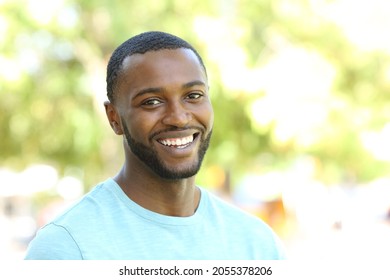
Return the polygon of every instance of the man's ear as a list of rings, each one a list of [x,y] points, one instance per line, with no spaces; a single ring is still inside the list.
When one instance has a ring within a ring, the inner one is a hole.
[[[107,117],[110,125],[115,133],[118,135],[122,135],[123,133],[120,117],[117,111],[117,110],[111,102],[107,101],[105,101],[104,104],[106,112]]]

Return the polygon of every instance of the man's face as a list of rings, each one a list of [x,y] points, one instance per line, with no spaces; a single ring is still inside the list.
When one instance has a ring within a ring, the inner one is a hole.
[[[165,179],[181,179],[191,177],[197,173],[209,144],[213,123],[213,112],[208,93],[207,77],[196,56],[190,49],[177,49],[175,50],[162,50],[133,55],[125,59],[116,92],[116,106],[120,117],[122,130],[132,154],[136,156],[136,160],[130,155],[131,164],[139,164],[139,160],[156,174]]]

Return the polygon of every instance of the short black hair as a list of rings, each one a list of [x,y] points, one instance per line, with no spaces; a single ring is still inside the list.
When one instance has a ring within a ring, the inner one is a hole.
[[[143,54],[150,51],[155,51],[167,49],[175,49],[184,48],[192,50],[198,59],[207,76],[206,68],[198,52],[186,41],[174,35],[159,31],[148,31],[150,32],[145,32],[132,37],[118,46],[112,54],[107,66],[107,74],[106,78],[107,88],[107,96],[110,102],[114,102],[114,91],[117,81],[118,76],[122,69],[122,65],[125,58],[134,54]]]

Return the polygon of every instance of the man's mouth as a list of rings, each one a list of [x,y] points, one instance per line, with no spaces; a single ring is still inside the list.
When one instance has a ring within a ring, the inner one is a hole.
[[[194,134],[189,136],[177,138],[166,138],[158,139],[157,141],[161,144],[168,147],[172,147],[180,149],[183,149],[189,146],[194,140],[198,134],[199,133]]]

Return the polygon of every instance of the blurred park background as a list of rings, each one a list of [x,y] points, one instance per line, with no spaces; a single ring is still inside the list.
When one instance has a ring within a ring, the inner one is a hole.
[[[173,33],[191,42],[204,58],[209,74],[212,99],[216,115],[213,139],[197,182],[242,208],[263,218],[281,237],[291,259],[325,259],[370,257],[389,258],[390,251],[390,2],[381,0],[185,0],[126,0],[0,0],[0,259],[22,259],[27,244],[37,229],[99,182],[115,174],[123,163],[121,138],[114,135],[107,122],[102,104],[106,98],[105,70],[108,59],[115,47],[131,36],[147,30],[159,30]]]

